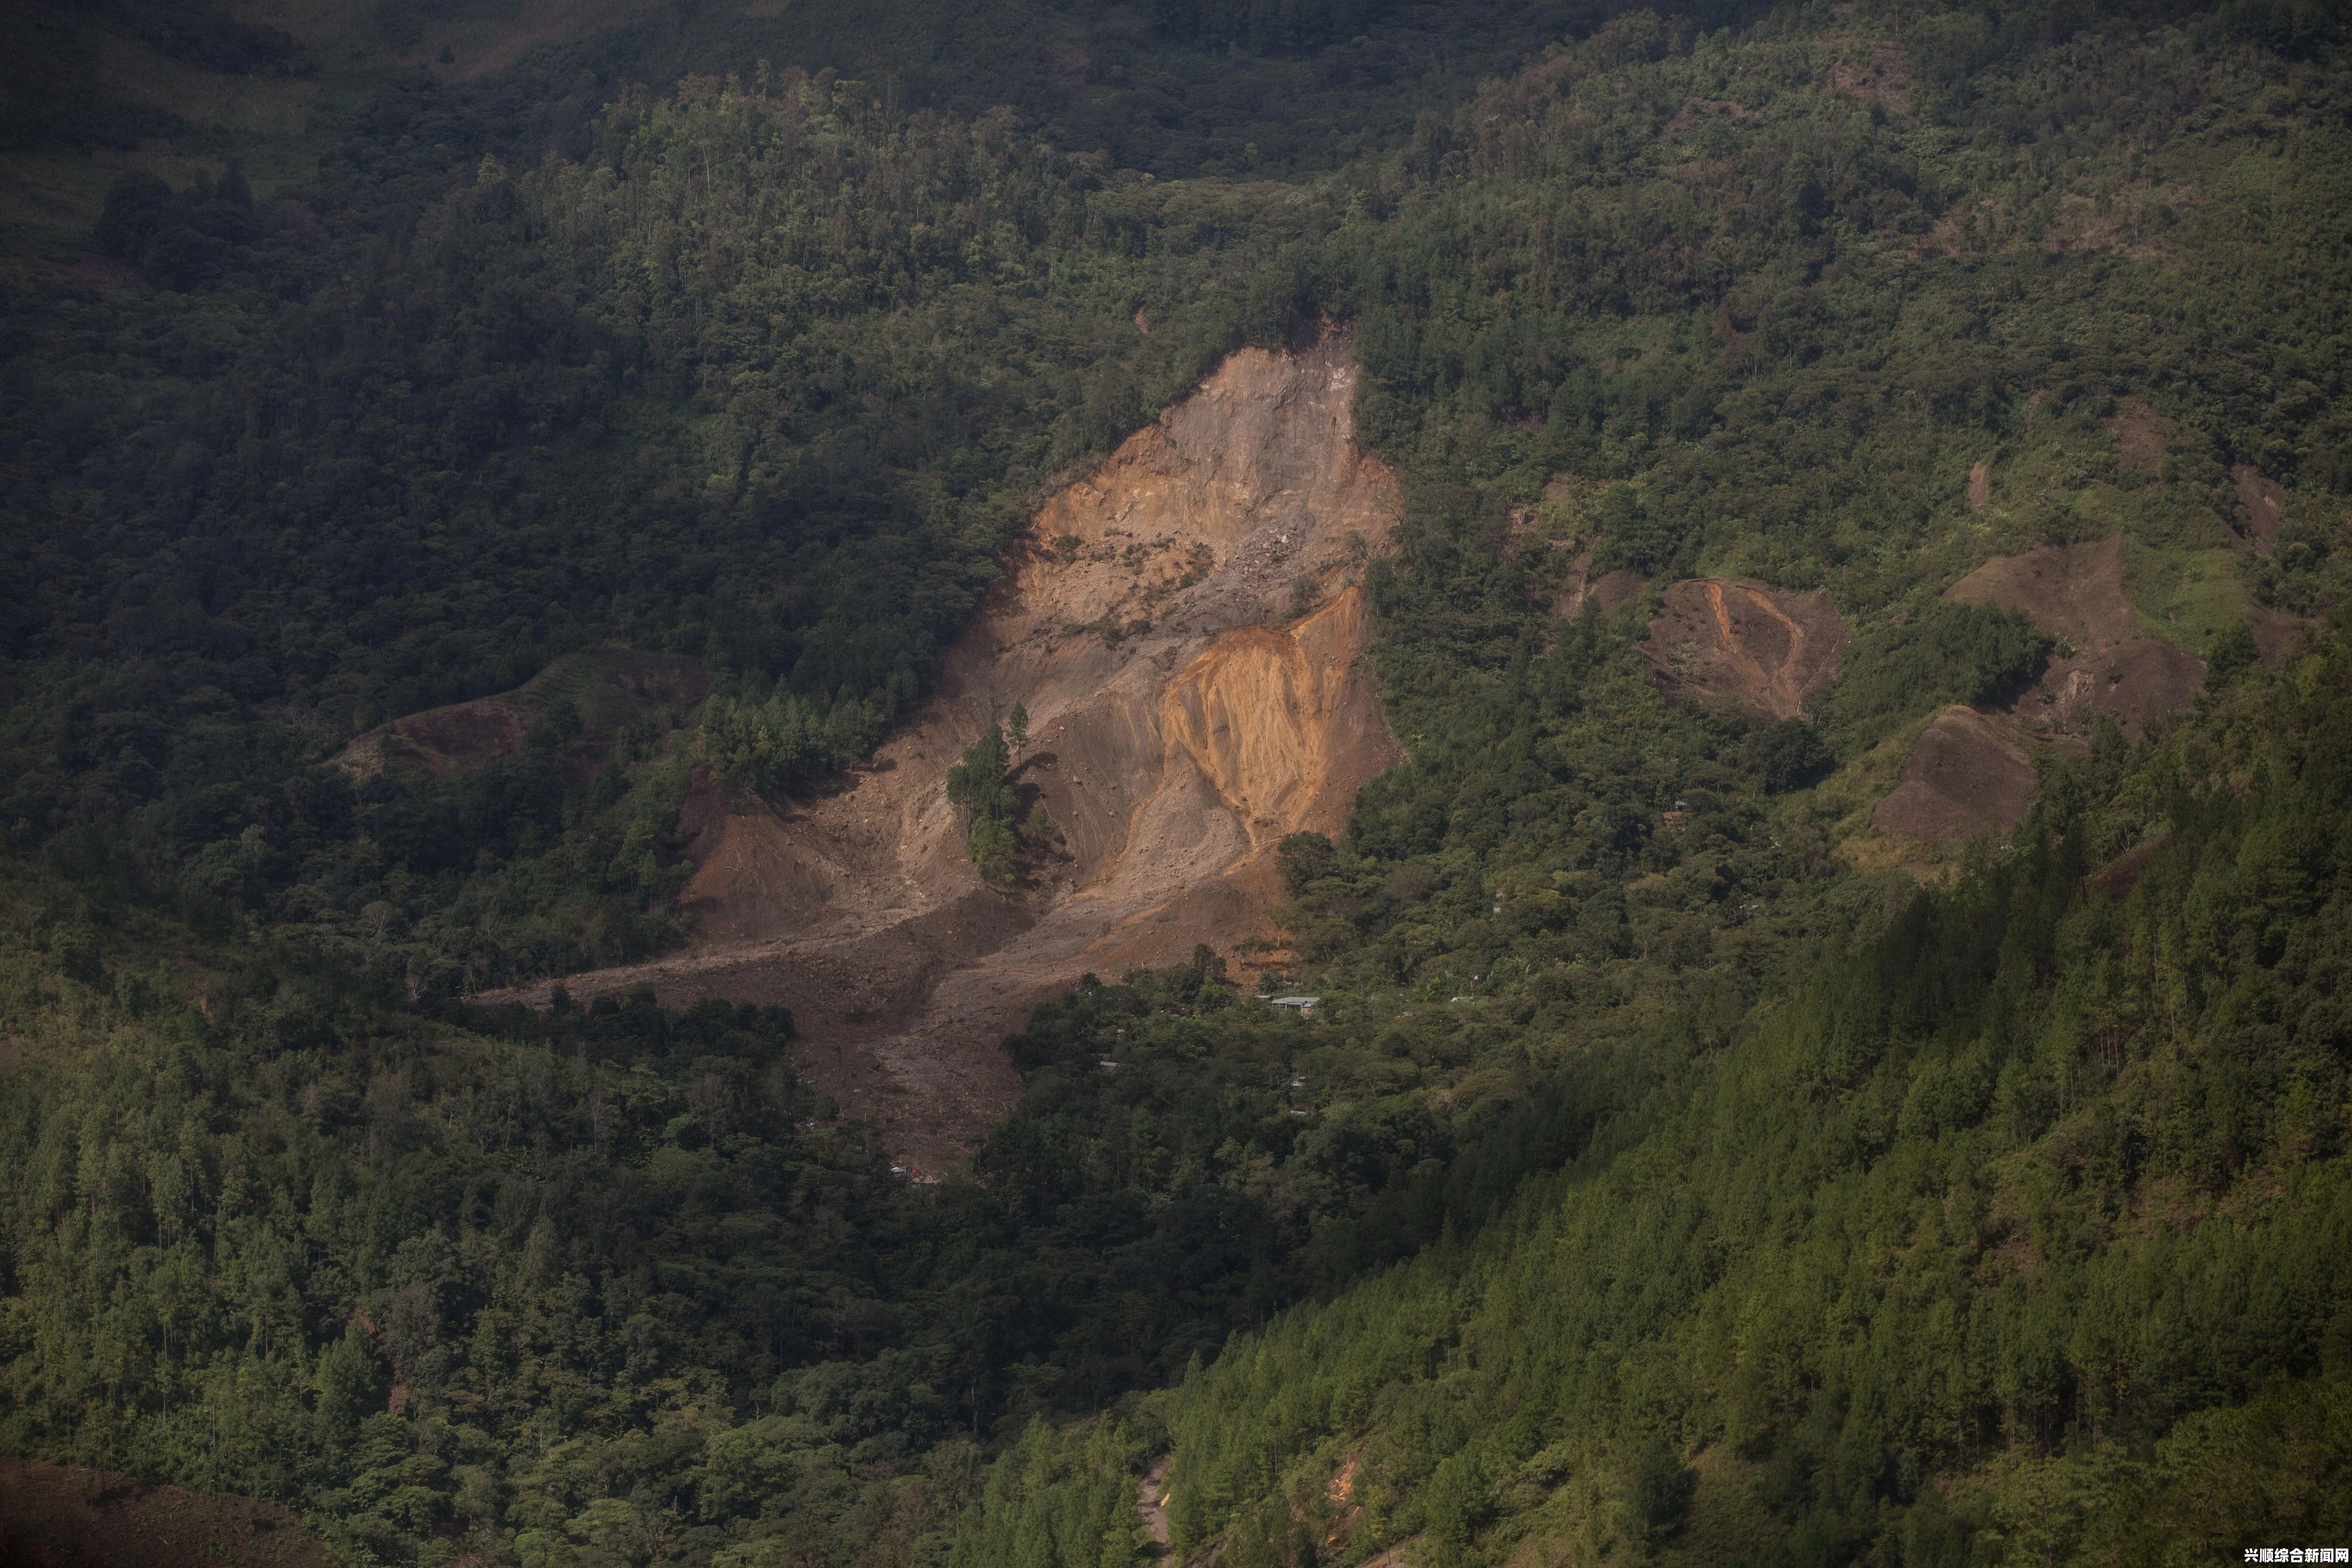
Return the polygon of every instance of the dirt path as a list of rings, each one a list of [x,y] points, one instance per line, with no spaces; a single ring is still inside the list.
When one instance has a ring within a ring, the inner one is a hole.
[[[1019,1088],[1000,1045],[1040,999],[1089,970],[1107,977],[1262,932],[1278,891],[1272,850],[1289,832],[1340,830],[1357,789],[1397,759],[1368,664],[1369,615],[1355,573],[1388,535],[1398,506],[1394,476],[1351,444],[1354,370],[1348,337],[1337,332],[1299,354],[1243,351],[1157,423],[1129,438],[1092,478],[1048,498],[997,592],[944,661],[937,694],[841,795],[783,810],[700,795],[687,810],[698,871],[683,900],[701,935],[686,954],[563,981],[580,1000],[646,984],[669,1005],[711,996],[789,1005],[801,1029],[795,1065],[926,1172],[950,1164],[1012,1104]],[[1017,702],[1026,710],[1033,741],[1014,773],[1062,835],[1061,848],[1019,900],[982,886],[965,856],[962,816],[944,799],[943,778],[967,746]],[[545,984],[483,996],[546,1005]]]
[[[1163,1455],[1138,1481],[1137,1508],[1157,1548],[1156,1555],[1166,1555],[1171,1541],[1171,1530],[1166,1510],[1168,1496],[1165,1483],[1172,1457]]]

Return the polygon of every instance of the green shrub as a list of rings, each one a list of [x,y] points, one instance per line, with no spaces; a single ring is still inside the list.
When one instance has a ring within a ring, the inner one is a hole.
[[[1931,599],[1895,624],[1864,633],[1850,647],[1839,677],[1820,705],[1823,724],[1846,747],[1865,745],[1902,721],[1949,702],[1989,704],[2011,695],[2041,673],[2054,642],[2021,612]]]

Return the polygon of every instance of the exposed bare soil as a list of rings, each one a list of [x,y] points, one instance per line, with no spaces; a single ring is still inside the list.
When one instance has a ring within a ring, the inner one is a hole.
[[[2039,548],[2019,555],[1992,558],[1948,589],[1946,596],[1959,603],[2015,609],[2053,636],[2064,638],[2079,651],[2105,650],[2142,634],[2142,621],[2125,595],[2123,540],[2120,535],[2092,542]]]
[[[2284,518],[2285,499],[2283,486],[2247,465],[2239,465],[2231,470],[2241,508],[2242,524],[2250,535],[2266,548],[2274,542]]]
[[[2038,685],[2017,700],[2012,710],[2023,719],[2041,721],[2053,735],[2084,735],[2100,716],[2113,717],[2126,735],[2137,736],[2147,721],[2189,705],[2203,687],[2205,662],[2158,639],[2139,637],[2105,651],[2054,660]]]
[[[1895,787],[1872,812],[1877,831],[1928,841],[1948,841],[2011,829],[2023,816],[2033,793],[2032,753],[2037,745],[2079,743],[2102,717],[2114,720],[2128,734],[2192,701],[2204,684],[2204,662],[2151,636],[2125,595],[2123,542],[2120,536],[2093,542],[2046,547],[1987,562],[1947,591],[1953,601],[2016,609],[2062,642],[2042,679],[1999,712],[1948,707],[1920,737]],[[2128,406],[2108,426],[2116,437],[2120,461],[2160,463],[2160,435],[2143,410]]]
[[[1335,331],[1307,352],[1237,353],[1187,399],[1122,445],[1096,475],[1047,500],[999,589],[945,660],[938,692],[841,795],[782,810],[752,801],[730,815],[706,785],[687,808],[698,870],[684,898],[698,926],[688,952],[656,963],[567,978],[580,999],[646,984],[673,1005],[712,995],[788,1005],[801,1028],[800,1068],[914,1163],[933,1170],[955,1158],[1013,1102],[1018,1085],[1000,1045],[1038,1000],[1088,971],[1109,975],[1259,932],[1280,892],[1272,849],[1288,832],[1339,829],[1357,789],[1398,759],[1366,659],[1370,626],[1355,565],[1389,533],[1398,503],[1394,477],[1350,440],[1355,370],[1347,335]],[[1019,900],[985,888],[968,862],[961,814],[945,799],[943,777],[966,747],[1016,702],[1026,707],[1033,739],[1015,772],[1061,830],[1062,846]],[[549,986],[486,996],[545,1004]]]
[[[1976,714],[1982,723],[1965,723],[1949,709],[1921,738],[1896,789],[1874,809],[1872,821],[1881,831],[1943,840],[2008,826],[2020,819],[2031,795],[2030,747],[2046,743],[2080,743],[2103,717],[2136,736],[2153,720],[2189,706],[2204,688],[2205,661],[2154,637],[2125,594],[2124,542],[2120,536],[2093,542],[2043,548],[1987,562],[1947,592],[1956,601],[2016,609],[2063,642],[2041,679],[2000,712]],[[2119,467],[2150,471],[2160,468],[2167,428],[2160,417],[2142,405],[2126,401],[2105,424],[2115,440]],[[2258,540],[2273,536],[2284,510],[2283,491],[2249,468],[2234,471],[2250,532]],[[2261,658],[2274,663],[2293,647],[2302,623],[2273,610],[2256,609],[2252,626]]]
[[[1946,595],[1958,601],[2017,609],[2063,642],[2042,680],[2017,699],[2010,710],[2049,738],[2082,738],[2101,716],[2113,718],[2127,734],[2137,735],[2149,721],[2188,706],[2203,688],[2205,662],[2145,633],[2146,624],[2126,597],[2121,536],[2094,542],[2048,547],[1989,562],[1954,585]]]
[[[1879,831],[1928,840],[1948,840],[2014,826],[2031,801],[2032,748],[2042,743],[2079,743],[2103,717],[2135,736],[2151,721],[2191,703],[2204,686],[2205,662],[2150,635],[2125,594],[2123,540],[2118,537],[2089,543],[2048,547],[1987,562],[1948,591],[1954,601],[2018,609],[2063,643],[2040,680],[1999,713],[1948,708],[1921,737],[1895,789],[1874,810],[1872,823]],[[2128,404],[2108,423],[2122,467],[2160,467],[2163,434],[2160,419],[2141,406]],[[2273,616],[2256,623],[2257,644],[2265,658],[2275,658],[2293,639],[2294,624]]]
[[[1152,1556],[1165,1555],[1171,1541],[1171,1527],[1165,1508],[1169,1496],[1166,1481],[1171,1458],[1163,1455],[1138,1479],[1137,1504],[1139,1512],[1153,1543]]]
[[[1557,614],[1572,619],[1589,604],[1603,614],[1633,600],[1641,593],[1644,581],[1634,572],[1620,568],[1591,580],[1587,574],[1592,552],[1589,547],[1582,551],[1572,563],[1556,604]]]
[[[1982,833],[2006,833],[2022,819],[2033,795],[2034,774],[2026,742],[2015,720],[1955,704],[1940,713],[1916,742],[1895,788],[1873,809],[1872,825],[1880,832],[1932,841],[1964,839]]]
[[[2266,665],[2274,665],[2290,653],[2312,625],[2305,619],[2268,607],[2256,605],[2251,616],[2251,627],[2262,662]]]
[[[1979,459],[1969,469],[1966,484],[1966,502],[1971,510],[1981,511],[1989,505],[1991,458],[1988,457]]]
[[[17,1568],[150,1568],[162,1564],[236,1564],[239,1568],[330,1568],[334,1560],[323,1542],[309,1533],[292,1513],[273,1504],[196,1493],[115,1473],[63,1468],[32,1460],[0,1458],[0,1560]]]
[[[2093,888],[2112,900],[2120,900],[2128,895],[2168,836],[2161,834],[2143,841],[2116,858],[2087,879]]]
[[[2120,401],[2116,414],[2101,421],[2112,438],[2117,468],[2125,472],[2160,473],[2166,443],[2168,423],[2146,404],[2135,398]]]
[[[404,717],[356,736],[335,761],[345,771],[362,777],[404,763],[417,765],[436,776],[451,776],[475,769],[521,748],[533,715],[532,710],[512,695],[500,695],[447,706]]]
[[[1804,699],[1833,679],[1852,635],[1822,591],[1796,593],[1741,581],[1706,579],[1680,582],[1668,590],[1642,647],[1659,684],[1670,696],[1702,696],[1730,700],[1775,720],[1797,717]]]
[[[564,747],[565,762],[583,775],[601,764],[623,725],[656,713],[687,714],[707,696],[708,679],[698,661],[684,656],[599,648],[566,658],[516,691],[414,713],[366,731],[348,743],[334,763],[357,778],[369,776],[387,766],[413,765],[442,778],[474,770],[520,749],[534,718],[560,696],[572,700],[583,727]]]

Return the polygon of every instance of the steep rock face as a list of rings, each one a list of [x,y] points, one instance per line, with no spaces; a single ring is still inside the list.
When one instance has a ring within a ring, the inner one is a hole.
[[[1338,831],[1359,788],[1398,758],[1366,660],[1370,617],[1355,572],[1395,521],[1396,482],[1350,438],[1355,369],[1344,332],[1298,354],[1245,350],[1083,480],[1044,503],[992,597],[944,661],[938,693],[842,795],[782,811],[754,802],[723,816],[709,795],[698,800],[698,872],[685,897],[698,935],[684,956],[565,982],[581,997],[648,983],[672,1005],[710,995],[789,1005],[803,1026],[802,1068],[919,1163],[943,1163],[1009,1106],[1018,1086],[998,1047],[1040,997],[1089,970],[1108,975],[1248,935],[1276,892],[1272,848],[1292,831]],[[1027,710],[1032,742],[1013,769],[1062,832],[1062,852],[1019,901],[983,887],[964,854],[962,815],[945,799],[944,774],[967,747],[1017,702]]]
[[[1169,683],[1162,695],[1160,730],[1171,751],[1181,749],[1239,817],[1254,849],[1263,850],[1288,833],[1309,830],[1335,833],[1342,827],[1356,787],[1394,757],[1360,654],[1370,639],[1362,590],[1350,584],[1328,605],[1289,628],[1247,627],[1224,633]]]

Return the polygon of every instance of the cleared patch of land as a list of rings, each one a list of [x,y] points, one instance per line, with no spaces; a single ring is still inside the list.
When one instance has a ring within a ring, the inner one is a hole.
[[[1244,350],[1084,480],[1045,502],[1004,581],[945,660],[936,694],[842,794],[782,807],[698,786],[685,815],[698,871],[684,898],[698,931],[689,951],[660,962],[564,979],[578,999],[648,985],[668,1005],[713,996],[789,1005],[801,1029],[800,1068],[854,1115],[877,1122],[893,1150],[929,1169],[951,1161],[1013,1101],[1019,1085],[1000,1045],[1041,998],[1089,971],[1109,976],[1265,932],[1280,891],[1274,847],[1294,831],[1339,832],[1357,790],[1399,758],[1369,668],[1370,616],[1354,571],[1395,521],[1395,478],[1351,441],[1355,366],[1344,331],[1298,354]],[[1057,852],[1018,897],[984,886],[965,853],[963,816],[943,793],[948,768],[1016,703],[1027,711],[1032,743],[1015,758],[1014,780],[1062,835]],[[552,987],[542,984],[482,998],[546,1005]]]
[[[1676,584],[1667,592],[1642,647],[1662,689],[1672,696],[1727,699],[1770,719],[1790,719],[1801,714],[1805,698],[1833,681],[1852,634],[1822,591],[1797,593],[1744,581],[1701,579]]]
[[[2189,705],[2203,687],[2204,662],[2165,642],[2150,637],[2137,637],[2105,650],[2054,660],[2036,686],[2017,700],[2011,710],[2052,735],[2083,736],[2103,717],[2115,720],[2126,735],[2137,735],[2148,721]]]
[[[2023,613],[2040,627],[2082,649],[2104,649],[2142,634],[2142,622],[2125,594],[2123,540],[2119,536],[2087,543],[2051,546],[1988,561],[1953,585],[1945,596],[1959,603],[2012,609]]]
[[[2016,722],[2006,716],[1987,714],[1956,704],[1940,712],[1914,746],[1896,787],[1874,808],[1871,823],[1880,832],[1930,841],[1946,841],[2009,831],[2023,819],[2032,800],[2035,778],[2028,745]]]
[[[336,1561],[323,1542],[306,1531],[294,1514],[274,1504],[194,1492],[173,1486],[151,1484],[120,1473],[61,1467],[29,1459],[0,1458],[0,1559],[17,1568],[152,1568],[163,1564],[234,1564],[240,1568],[331,1568]]]
[[[1953,585],[1945,595],[1956,602],[2018,611],[2058,642],[2051,662],[2035,683],[2000,709],[1947,708],[1921,732],[1893,790],[1872,809],[1869,826],[1877,834],[1930,843],[1950,843],[1990,833],[2006,833],[2022,819],[2033,798],[2035,751],[2049,744],[2081,744],[2101,721],[2113,721],[2128,735],[2191,702],[2204,687],[2205,662],[2159,637],[2127,595],[2126,541],[2118,535],[2090,542],[2048,546],[1988,561]],[[2118,447],[2146,448],[2159,437],[2143,426],[2153,416],[2127,408]],[[2133,448],[2131,460],[2159,460],[2154,450]]]

